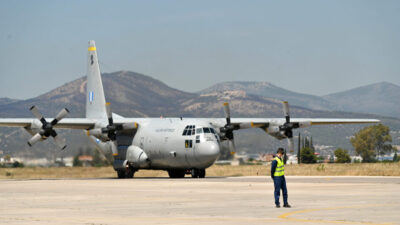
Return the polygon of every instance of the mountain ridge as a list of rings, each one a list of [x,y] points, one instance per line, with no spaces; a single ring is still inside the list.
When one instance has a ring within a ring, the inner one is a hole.
[[[224,117],[223,102],[230,102],[232,117],[256,117],[261,118],[276,117],[283,118],[281,100],[270,96],[263,96],[245,89],[247,83],[240,83],[244,90],[211,89],[202,93],[190,93],[170,87],[164,83],[146,75],[129,71],[119,71],[115,72],[102,74],[103,84],[107,101],[111,103],[113,112],[128,117]],[[65,106],[71,111],[69,117],[84,117],[85,113],[86,83],[85,77],[81,77],[34,98],[23,100],[11,101],[6,104],[0,105],[0,117],[27,117],[32,118],[33,116],[29,110],[32,105],[36,105],[46,118],[53,117]],[[50,156],[57,148],[51,140],[44,143],[39,143],[31,149],[27,146],[25,140],[29,140],[29,136],[24,129],[6,128],[0,128],[0,149],[4,152],[31,157],[38,156]],[[317,128],[302,129],[303,134],[312,134],[315,143],[350,148],[347,138],[362,126],[358,125],[344,127],[339,125],[327,127],[322,126]],[[238,149],[248,149],[248,151],[270,151],[287,142],[280,142],[260,131],[238,131],[237,143]],[[374,115],[348,112],[340,112],[333,110],[326,111],[307,108],[305,104],[296,105],[289,99],[290,108],[292,117],[369,118],[382,118]],[[81,131],[60,130],[60,135],[68,140],[71,152],[61,153],[73,155],[81,148],[91,145]],[[273,86],[267,82],[257,84],[249,82],[251,85],[260,87],[255,90],[262,90],[270,88],[276,90],[280,87]],[[390,124],[396,128],[400,127],[398,119],[391,119]],[[281,89],[283,98],[287,90]],[[289,93],[295,100],[295,92]],[[331,138],[333,134],[336,138]],[[249,150],[248,146],[253,146]]]

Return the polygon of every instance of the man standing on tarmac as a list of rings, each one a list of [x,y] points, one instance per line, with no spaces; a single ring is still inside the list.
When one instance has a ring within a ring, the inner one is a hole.
[[[283,196],[283,200],[284,204],[283,207],[288,208],[292,207],[288,204],[288,197],[286,183],[284,175],[284,163],[282,157],[284,153],[284,152],[283,148],[279,148],[277,151],[277,155],[276,156],[272,162],[271,169],[271,178],[273,179],[274,183],[274,192],[275,202],[276,208],[280,208],[280,201],[279,203],[280,195],[280,190],[282,189]]]

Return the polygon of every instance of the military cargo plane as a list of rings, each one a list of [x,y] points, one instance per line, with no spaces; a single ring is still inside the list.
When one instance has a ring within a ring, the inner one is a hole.
[[[171,178],[182,178],[189,173],[194,178],[205,178],[207,169],[219,158],[221,142],[227,142],[231,153],[235,152],[234,136],[233,131],[241,129],[258,128],[278,139],[288,139],[289,149],[293,149],[293,129],[302,128],[314,125],[341,124],[376,123],[380,121],[373,119],[339,119],[291,118],[289,112],[289,106],[287,102],[283,102],[283,110],[284,118],[231,118],[229,104],[224,102],[225,118],[125,118],[112,112],[110,103],[106,103],[99,66],[95,41],[89,41],[88,54],[86,98],[86,118],[65,118],[69,112],[67,108],[61,110],[54,119],[45,119],[36,106],[32,106],[30,110],[36,118],[14,118],[0,119],[0,126],[17,127],[22,127],[33,136],[26,142],[31,146],[39,141],[43,141],[52,136],[57,144],[63,150],[66,146],[65,141],[58,136],[54,128],[75,129],[83,129],[94,144],[103,151],[112,151],[114,160],[113,166],[119,178],[132,178],[135,172],[141,169],[166,170]]]

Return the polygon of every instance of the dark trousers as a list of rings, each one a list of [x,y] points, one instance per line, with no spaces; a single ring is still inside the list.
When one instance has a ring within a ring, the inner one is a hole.
[[[280,205],[279,198],[280,200],[280,191],[282,188],[283,198],[284,204],[288,204],[288,196],[286,184],[285,177],[283,176],[275,176],[273,180],[274,180],[274,191],[275,203],[276,205]]]

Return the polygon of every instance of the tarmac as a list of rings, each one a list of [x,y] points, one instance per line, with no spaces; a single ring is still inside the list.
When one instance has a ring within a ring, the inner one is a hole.
[[[0,180],[0,224],[88,224],[227,224],[231,225],[256,224],[400,224],[400,177],[289,177],[287,179],[290,204],[292,208],[275,208],[273,196],[273,183],[269,177],[211,177],[203,179],[136,178],[132,179],[116,179],[112,178],[96,179],[79,179],[31,180]]]

